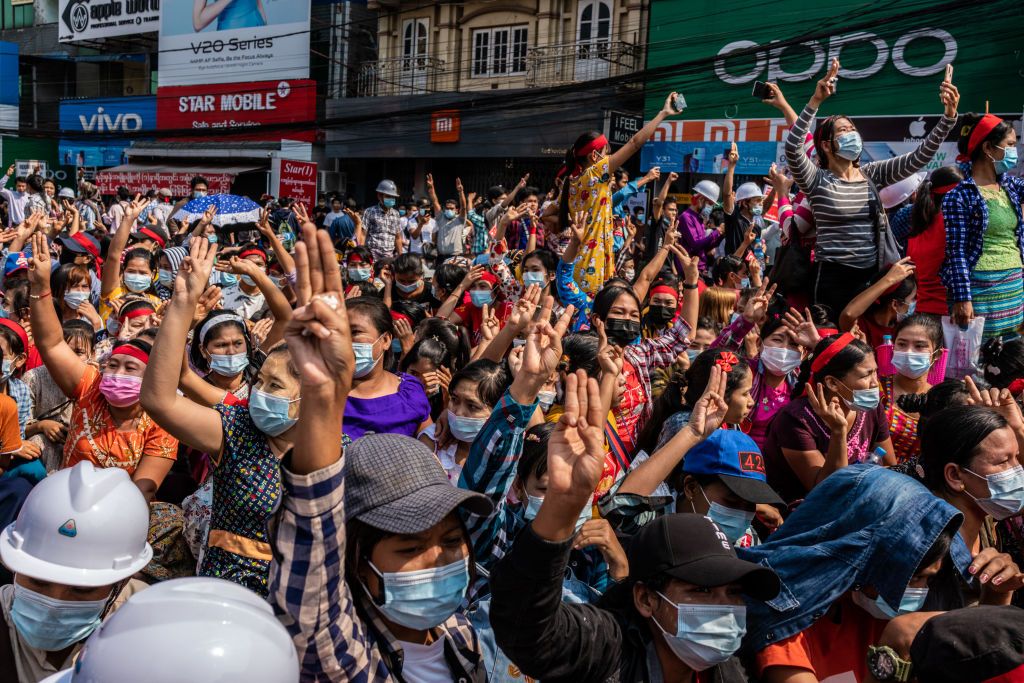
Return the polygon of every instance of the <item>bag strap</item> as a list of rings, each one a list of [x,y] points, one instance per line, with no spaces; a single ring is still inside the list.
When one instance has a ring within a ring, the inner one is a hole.
[[[13,649],[13,645],[11,641],[10,628],[5,619],[0,616],[0,679],[10,681],[14,681],[18,680],[17,668]]]
[[[876,249],[876,259],[877,265],[880,270],[884,267],[884,240],[889,227],[886,213],[882,207],[881,197],[877,187],[868,174],[862,173],[867,182],[869,195],[869,212],[874,228],[874,237]]]

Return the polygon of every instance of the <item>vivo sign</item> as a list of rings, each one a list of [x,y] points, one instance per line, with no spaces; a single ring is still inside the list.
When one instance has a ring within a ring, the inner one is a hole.
[[[156,129],[156,97],[143,97],[110,98],[81,100],[68,100],[60,102],[60,125],[62,132],[91,134],[128,133]]]
[[[877,74],[890,59],[895,69],[906,76],[923,77],[936,75],[956,59],[958,47],[955,37],[943,29],[925,28],[908,32],[895,40],[891,47],[875,33],[860,32],[830,37],[826,46],[822,41],[814,40],[794,45],[773,46],[769,44],[767,48],[749,40],[739,40],[727,44],[719,50],[714,66],[717,77],[728,84],[739,85],[750,83],[756,80],[771,81],[804,81],[813,79],[825,71],[833,58],[840,58],[844,47],[859,43],[869,45],[874,51],[875,57],[871,65],[858,69],[840,68],[839,79],[865,79]],[[933,64],[915,66],[908,63],[905,56],[909,46],[916,41],[939,42],[943,48],[943,55]],[[804,56],[808,51],[813,59],[810,65],[798,72],[788,72],[780,65],[784,53],[798,58]],[[741,59],[748,60],[751,54],[754,58],[754,66],[745,71],[737,72],[730,69],[726,62],[732,54],[740,51],[747,52]]]

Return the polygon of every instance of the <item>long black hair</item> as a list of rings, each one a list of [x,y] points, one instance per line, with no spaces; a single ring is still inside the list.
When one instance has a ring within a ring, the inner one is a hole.
[[[820,382],[827,377],[841,378],[872,354],[872,349],[864,342],[854,339],[831,358],[818,372],[814,373],[814,382]],[[815,360],[819,357],[838,339],[840,335],[832,335],[819,341],[812,355],[803,361],[798,379],[791,394],[791,398],[795,399],[801,396],[808,382],[811,378],[811,368]]]
[[[825,170],[829,170],[830,159],[835,155],[833,145],[837,120],[844,119],[853,123],[849,117],[844,115],[834,115],[825,119],[816,129],[813,135],[813,141],[819,166]],[[852,163],[856,167],[860,167],[860,160],[859,158]],[[828,154],[823,154],[824,150]]]
[[[913,237],[925,231],[941,211],[941,197],[932,193],[933,188],[957,184],[963,180],[963,174],[957,166],[943,166],[933,172],[930,178],[923,183],[918,189],[916,198],[911,213],[911,229],[908,237]]]
[[[980,354],[980,359],[986,382],[997,388],[1007,388],[1016,379],[1024,378],[1024,338],[1017,337],[1009,341],[1004,341],[998,336],[987,341],[982,347]]]
[[[963,468],[973,459],[980,443],[993,432],[1008,426],[1007,420],[989,407],[964,405],[944,409],[930,418],[921,436],[921,452],[920,463],[924,472],[924,483],[932,492],[940,493],[946,490],[944,470],[946,464],[953,463]]]

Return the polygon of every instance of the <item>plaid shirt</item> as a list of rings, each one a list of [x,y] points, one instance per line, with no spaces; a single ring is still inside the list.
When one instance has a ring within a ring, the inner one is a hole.
[[[396,238],[402,231],[402,219],[397,211],[392,208],[385,209],[378,204],[367,208],[364,212],[362,219],[366,237],[365,245],[371,252],[375,260],[390,258],[396,256]]]
[[[32,419],[33,406],[34,404],[31,390],[25,382],[19,379],[13,378],[9,378],[7,385],[7,393],[17,403],[19,426],[22,439],[25,439],[25,430],[26,426]]]
[[[488,251],[489,234],[487,229],[485,217],[479,214],[471,208],[466,215],[472,225],[472,238],[470,244],[470,249],[473,255],[477,256]]]
[[[359,589],[353,594],[345,575],[346,548],[343,463],[344,456],[335,463],[304,477],[288,471],[286,459],[281,470],[285,494],[277,520],[270,580],[270,597],[279,618],[291,635],[299,655],[302,681],[333,683],[344,681],[392,683],[405,680],[401,673],[404,657],[400,643],[389,631],[363,589]],[[452,679],[483,683],[485,676],[476,635],[465,616],[457,612],[439,627],[445,640],[445,659],[452,672]]]
[[[942,211],[946,235],[946,258],[939,273],[952,302],[971,301],[971,274],[982,254],[989,216],[987,205],[974,180],[970,163],[959,165],[966,178],[944,196],[942,204]],[[1019,248],[1024,256],[1024,224],[1021,204],[1024,199],[1024,179],[1005,173],[999,179],[1000,185],[1006,192],[1017,216],[1016,236]]]
[[[672,365],[680,354],[684,353],[691,343],[689,338],[690,328],[680,315],[662,336],[650,339],[642,339],[639,343],[626,346],[623,350],[624,359],[632,365],[647,397],[652,396],[652,374],[656,369]],[[637,428],[638,434],[653,414],[653,401],[649,400],[644,403]]]

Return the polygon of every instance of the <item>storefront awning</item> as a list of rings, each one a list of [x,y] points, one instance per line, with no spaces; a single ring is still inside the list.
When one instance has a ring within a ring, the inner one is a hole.
[[[261,170],[270,170],[267,165],[250,164],[231,166],[190,165],[160,163],[134,163],[113,167],[99,172],[96,177],[96,183],[102,194],[115,194],[117,186],[124,186],[134,191],[147,191],[151,189],[168,188],[174,196],[187,196],[191,191],[190,182],[194,176],[202,176],[207,180],[210,193],[228,193],[236,176],[243,173]]]

